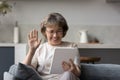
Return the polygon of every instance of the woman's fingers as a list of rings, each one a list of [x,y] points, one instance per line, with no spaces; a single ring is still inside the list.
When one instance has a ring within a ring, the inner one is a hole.
[[[38,31],[34,29],[34,30],[31,31],[28,35],[28,39],[33,39],[38,40]]]
[[[33,32],[33,38],[38,38],[38,31],[34,29]]]
[[[30,40],[32,37],[32,31],[30,31],[29,36]]]
[[[76,68],[74,63],[72,59],[69,59],[70,67],[71,65],[70,71],[72,71],[73,72]]]
[[[35,31],[35,36],[37,39],[38,41],[38,31]]]
[[[62,63],[63,68],[66,64],[66,62],[64,60]]]
[[[74,63],[72,59],[69,59],[70,65],[73,66],[74,66]]]
[[[64,61],[62,63],[62,67],[64,71],[66,71],[70,69],[70,64]]]
[[[28,35],[28,40],[30,40],[30,32]]]

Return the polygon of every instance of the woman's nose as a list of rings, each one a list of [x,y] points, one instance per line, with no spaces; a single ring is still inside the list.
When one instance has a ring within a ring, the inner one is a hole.
[[[56,31],[54,34],[53,32],[53,36],[56,37],[57,35]]]

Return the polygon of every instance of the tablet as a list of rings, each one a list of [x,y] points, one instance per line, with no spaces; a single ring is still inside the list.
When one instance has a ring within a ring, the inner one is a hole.
[[[53,74],[59,74],[63,73],[62,65],[61,65],[63,61],[69,61],[69,59],[73,59],[74,61],[75,57],[79,54],[78,48],[64,47],[59,47],[55,49],[54,54],[54,55],[51,68],[50,73]]]

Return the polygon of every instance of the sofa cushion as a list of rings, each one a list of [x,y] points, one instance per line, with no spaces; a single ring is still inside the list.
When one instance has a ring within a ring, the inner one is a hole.
[[[38,73],[39,72],[35,72],[37,71],[30,66],[26,65],[25,65],[21,63],[19,63],[17,68],[15,76],[20,79],[25,80],[42,80]]]
[[[81,80],[120,80],[120,65],[114,64],[81,64],[81,73],[82,71],[81,76]]]

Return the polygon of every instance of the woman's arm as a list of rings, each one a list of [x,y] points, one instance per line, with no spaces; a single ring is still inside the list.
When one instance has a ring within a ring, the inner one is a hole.
[[[31,65],[31,62],[36,50],[40,44],[41,42],[42,41],[38,39],[38,31],[36,30],[32,30],[28,35],[28,43],[29,49],[27,55],[23,61],[23,64],[30,65]]]
[[[31,65],[31,62],[34,55],[35,51],[34,51],[30,49],[29,49],[27,54],[24,60],[23,59],[23,64],[30,65]]]

